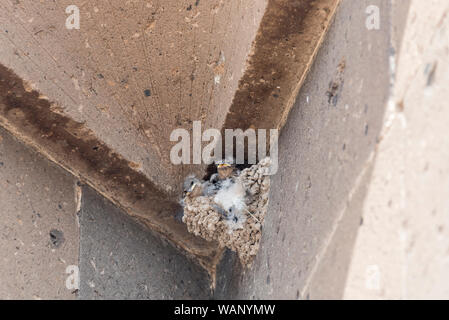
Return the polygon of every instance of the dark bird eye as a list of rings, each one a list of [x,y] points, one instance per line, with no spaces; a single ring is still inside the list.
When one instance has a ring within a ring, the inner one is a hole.
[[[194,183],[192,180],[190,184],[192,186]]]

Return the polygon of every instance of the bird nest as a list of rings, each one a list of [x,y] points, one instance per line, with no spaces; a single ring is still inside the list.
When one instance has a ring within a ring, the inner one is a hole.
[[[244,204],[237,212],[230,214],[231,208],[224,215],[221,199],[223,196],[220,192],[209,195],[202,195],[194,197],[185,196],[184,201],[184,211],[183,222],[187,225],[188,231],[209,241],[217,241],[220,246],[229,248],[237,253],[242,265],[249,267],[252,263],[258,251],[261,237],[262,228],[268,204],[268,198],[270,186],[270,177],[268,174],[271,163],[270,158],[265,158],[257,164],[236,173],[231,182],[232,187],[239,186],[244,193]],[[224,183],[220,190],[228,190],[233,195],[230,187]]]

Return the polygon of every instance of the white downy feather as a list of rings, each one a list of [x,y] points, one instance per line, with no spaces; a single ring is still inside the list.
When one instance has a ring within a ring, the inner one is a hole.
[[[230,207],[234,207],[240,212],[246,208],[245,199],[245,191],[243,185],[239,181],[235,182],[230,179],[228,179],[224,181],[223,180],[221,188],[217,193],[214,198],[214,202],[221,206],[224,210],[229,211]]]

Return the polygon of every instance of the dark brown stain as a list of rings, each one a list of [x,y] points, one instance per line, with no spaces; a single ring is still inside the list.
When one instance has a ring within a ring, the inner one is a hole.
[[[302,74],[308,66],[311,55],[317,44],[317,37],[323,33],[325,18],[317,16],[319,10],[337,2],[333,0],[317,1],[299,1],[269,0],[265,14],[262,19],[260,28],[253,44],[253,55],[248,59],[246,72],[239,82],[239,87],[235,95],[224,126],[226,128],[240,128],[245,130],[251,127],[268,129],[277,128],[283,114],[283,108],[299,79],[298,75]],[[305,19],[309,16],[314,16],[317,29],[312,32],[305,30],[310,26]]]
[[[432,86],[434,82],[438,63],[436,62],[434,62],[434,63],[430,65],[430,64],[426,66],[426,70],[425,72],[427,75],[427,79],[426,86]]]
[[[338,5],[339,0],[311,0],[303,1],[269,0],[260,27],[253,44],[253,54],[248,58],[246,71],[240,81],[224,123],[222,133],[226,129],[235,129],[239,128],[245,131],[250,128],[263,129],[280,129],[291,107],[290,100],[302,78],[309,70],[321,38],[330,21],[331,9]],[[267,151],[269,142],[267,140]]]
[[[59,164],[72,170],[83,180],[105,195],[116,204],[147,226],[159,232],[176,246],[188,251],[192,247],[192,252],[200,255],[203,262],[212,261],[217,253],[216,246],[201,239],[187,232],[186,226],[175,219],[175,215],[181,208],[176,199],[159,188],[140,172],[135,170],[136,164],[126,160],[96,137],[93,132],[82,123],[77,122],[60,113],[61,109],[46,99],[40,98],[39,92],[29,89],[19,77],[12,71],[0,64],[0,124],[6,120],[19,134],[33,142],[42,151],[48,152]]]
[[[56,229],[52,229],[49,234],[50,238],[51,245],[55,248],[59,248],[65,241],[64,235],[62,231]]]
[[[86,128],[83,123],[77,122],[63,115],[51,111],[51,103],[45,99],[40,99],[37,91],[25,89],[22,80],[5,67],[0,64],[0,106],[1,112],[9,121],[13,121],[21,127],[34,129],[38,131],[39,137],[45,137],[48,143],[54,144],[61,148],[64,154],[82,161],[88,167],[88,171],[100,174],[104,180],[109,181],[108,186],[120,188],[121,192],[125,192],[128,198],[135,202],[149,200],[157,200],[152,208],[161,213],[174,210],[177,206],[169,201],[166,195],[153,184],[141,173],[131,169],[133,165],[96,138],[92,131]]]
[[[343,89],[344,81],[344,72],[346,65],[345,59],[342,59],[337,68],[337,70],[335,74],[333,79],[331,80],[329,84],[329,88],[326,94],[328,98],[328,103],[334,105],[332,106],[337,106],[339,98]]]

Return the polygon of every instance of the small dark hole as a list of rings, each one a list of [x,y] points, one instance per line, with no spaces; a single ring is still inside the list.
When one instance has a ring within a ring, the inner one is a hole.
[[[59,230],[55,229],[52,229],[49,234],[51,243],[55,248],[59,248],[64,241],[65,241],[63,233]]]

